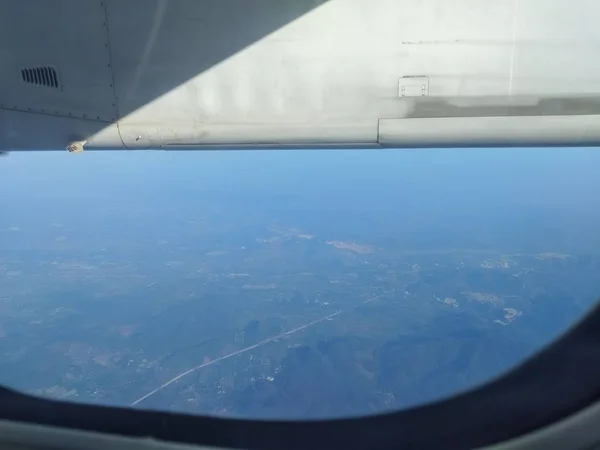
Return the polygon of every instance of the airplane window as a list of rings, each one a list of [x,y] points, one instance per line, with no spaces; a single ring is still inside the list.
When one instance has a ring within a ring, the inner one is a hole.
[[[0,384],[38,395],[72,401],[235,417],[308,419],[360,415],[402,409],[451,396],[502,374],[547,344],[580,319],[600,295],[600,179],[600,153],[595,149],[495,149],[365,151],[161,152],[14,153],[0,160]]]

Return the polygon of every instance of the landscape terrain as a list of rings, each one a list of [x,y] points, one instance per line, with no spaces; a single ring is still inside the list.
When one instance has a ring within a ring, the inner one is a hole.
[[[285,171],[262,181],[273,170],[264,154],[249,173],[247,156],[232,156],[223,171],[239,174],[238,187],[226,187],[218,173],[220,156],[204,156],[207,166],[174,170],[172,159],[158,159],[125,168],[102,162],[96,167],[68,160],[63,177],[18,160],[3,179],[11,189],[0,190],[0,383],[32,394],[74,401],[241,417],[317,418],[367,414],[410,407],[450,396],[497,377],[551,342],[583,316],[600,296],[600,209],[591,195],[585,201],[576,194],[593,192],[593,176],[582,174],[569,196],[554,185],[564,166],[547,169],[541,185],[528,182],[527,171],[504,166],[472,172],[472,179],[462,180],[456,175],[465,169],[448,160],[443,169],[430,160],[416,176],[417,158],[409,153],[403,160],[408,167],[393,175],[380,160],[376,177],[364,175],[372,160],[349,166],[345,159],[328,156],[329,170],[310,165],[302,155]],[[328,178],[334,165],[348,172],[334,182]],[[309,173],[311,182],[296,187]]]

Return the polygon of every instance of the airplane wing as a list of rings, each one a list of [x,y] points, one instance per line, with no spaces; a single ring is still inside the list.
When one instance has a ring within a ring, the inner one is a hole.
[[[264,148],[365,148],[434,146],[591,145],[600,143],[600,29],[597,25],[600,3],[590,0],[301,0],[0,0],[0,151],[29,150]]]

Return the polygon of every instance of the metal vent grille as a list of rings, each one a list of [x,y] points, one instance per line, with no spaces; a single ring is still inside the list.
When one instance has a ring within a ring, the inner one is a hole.
[[[41,66],[43,67],[22,68],[21,71],[22,80],[27,83],[54,88],[59,88],[59,84],[58,75],[54,67],[48,66]]]

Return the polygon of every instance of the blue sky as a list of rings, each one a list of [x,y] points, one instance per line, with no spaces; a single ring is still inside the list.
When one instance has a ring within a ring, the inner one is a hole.
[[[251,151],[180,151],[101,151],[72,154],[65,152],[14,152],[0,159],[0,170],[4,181],[16,181],[41,177],[47,181],[59,176],[75,180],[82,176],[95,178],[112,177],[132,177],[155,181],[160,181],[176,177],[193,178],[198,174],[214,183],[235,173],[239,182],[262,186],[273,182],[294,185],[297,181],[306,186],[305,176],[352,184],[401,177],[417,181],[428,177],[443,180],[467,176],[479,179],[511,177],[516,181],[526,181],[534,177],[537,183],[546,183],[557,178],[578,184],[598,179],[596,169],[600,164],[600,149],[581,148],[569,149],[499,149],[433,149],[401,150]]]
[[[363,198],[367,201],[378,196],[401,195],[425,201],[444,199],[457,205],[492,201],[561,205],[568,209],[599,206],[600,178],[600,150],[585,148],[571,149],[471,149],[347,151],[340,150],[282,151],[182,152],[148,151],[90,152],[79,154],[64,152],[31,152],[13,153],[0,159],[0,196],[29,195],[50,191],[58,193],[122,190],[126,188],[158,190],[164,194],[182,188],[215,192],[274,193]]]

